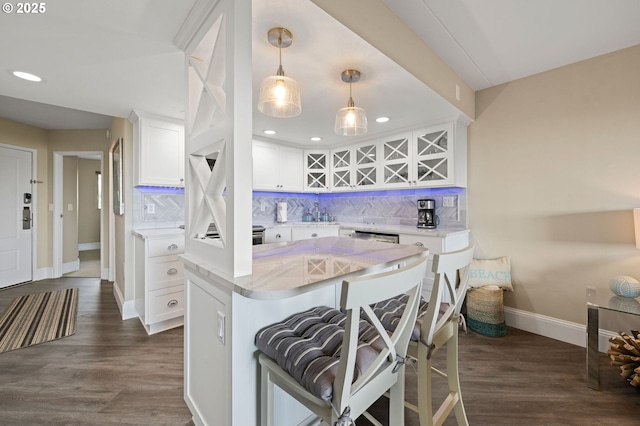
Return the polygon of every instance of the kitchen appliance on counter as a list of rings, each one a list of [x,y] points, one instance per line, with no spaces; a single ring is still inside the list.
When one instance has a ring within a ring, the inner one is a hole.
[[[278,202],[277,205],[276,221],[279,223],[283,223],[287,222],[287,202]]]
[[[260,225],[252,225],[252,245],[264,244],[265,227]],[[219,233],[216,227],[215,223],[211,223],[209,226],[204,238],[213,239],[220,238]]]
[[[436,204],[434,199],[423,199],[417,201],[418,205],[418,219],[417,228],[435,229],[437,227],[439,220],[438,216],[436,214]]]

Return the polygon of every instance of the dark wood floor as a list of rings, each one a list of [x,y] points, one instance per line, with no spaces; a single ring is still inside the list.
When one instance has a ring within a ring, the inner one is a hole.
[[[45,280],[0,291],[0,313],[4,312],[14,298],[28,293],[74,287],[80,288],[77,334],[57,341],[0,354],[0,425],[189,425],[191,416],[183,400],[183,332],[182,327],[148,337],[137,319],[122,321],[112,294],[112,284],[92,278],[64,278],[56,280]],[[491,339],[472,332],[460,335],[461,384],[470,425],[640,425],[640,393],[621,378],[615,368],[609,366],[605,356],[601,355],[601,391],[595,391],[585,386],[585,349],[514,329],[509,329],[508,336]],[[415,400],[415,377],[413,371],[407,371],[408,399]],[[417,416],[408,412],[407,425],[418,425]],[[384,400],[373,410],[384,419]],[[444,425],[456,425],[453,415]],[[368,425],[367,420],[357,419],[358,426]]]
[[[0,312],[4,312],[14,298],[28,293],[75,287],[79,288],[79,307],[76,334],[60,340],[0,354],[0,425],[188,425],[191,420],[191,415],[183,399],[183,329],[179,328],[151,336],[147,335],[137,318],[122,321],[112,292],[112,284],[95,278],[63,278],[55,280],[47,280],[0,290]]]

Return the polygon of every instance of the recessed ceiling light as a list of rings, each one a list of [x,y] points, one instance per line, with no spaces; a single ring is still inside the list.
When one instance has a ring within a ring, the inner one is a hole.
[[[27,73],[28,72],[17,71],[13,71],[12,74],[17,77],[26,80],[34,82],[41,82],[42,78],[33,74]]]
[[[277,133],[275,130],[267,129],[263,131],[263,133],[269,135],[273,135]]]
[[[388,117],[384,117],[384,116],[382,117],[377,117],[375,121],[379,123],[385,123],[389,121],[391,119]]]
[[[321,141],[322,139],[322,137],[314,136],[315,137],[310,137],[310,140],[313,141]]]

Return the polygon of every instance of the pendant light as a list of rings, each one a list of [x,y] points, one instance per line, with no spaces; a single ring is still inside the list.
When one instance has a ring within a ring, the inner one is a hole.
[[[284,118],[295,117],[301,113],[301,106],[300,93],[297,82],[292,78],[285,76],[282,65],[281,53],[283,48],[289,47],[292,43],[292,35],[290,31],[284,28],[277,27],[268,31],[268,42],[279,49],[280,57],[280,63],[276,75],[266,77],[261,84],[258,106],[259,111],[267,115],[275,117]]]
[[[351,87],[352,83],[358,82],[360,78],[360,72],[356,70],[350,69],[342,72],[341,77],[343,81],[349,83],[349,87],[350,95],[347,107],[338,110],[335,121],[335,133],[339,135],[352,136],[363,134],[367,132],[367,120],[365,110],[355,106],[351,94]]]

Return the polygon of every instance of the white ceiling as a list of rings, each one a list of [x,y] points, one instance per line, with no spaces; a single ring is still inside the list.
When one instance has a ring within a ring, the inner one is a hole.
[[[184,110],[183,54],[175,47],[173,40],[195,0],[102,0],[60,0],[46,4],[46,13],[38,15],[1,14],[0,35],[4,41],[0,46],[0,116],[48,129],[103,128],[110,126],[110,116],[125,117],[134,109],[182,119]],[[640,0],[384,0],[406,22],[475,90],[485,88],[640,43]],[[278,63],[277,49],[267,43],[266,33],[270,27],[285,26],[294,34],[293,46],[282,51],[284,72],[300,82],[304,113],[293,119],[271,119],[254,110],[254,134],[260,134],[266,127],[277,130],[276,139],[309,145],[308,136],[324,136],[323,144],[333,145],[348,139],[333,135],[334,112],[347,104],[348,86],[340,80],[340,72],[350,67],[362,71],[362,80],[352,87],[355,104],[366,109],[370,126],[368,136],[451,116],[455,109],[410,75],[325,14],[309,1],[293,0],[254,0],[254,99],[262,77],[275,73]],[[15,79],[9,72],[17,69],[37,74],[46,79],[44,83],[31,83]],[[385,114],[393,118],[386,126],[375,123],[374,117]]]
[[[640,0],[631,0],[384,0],[386,4],[435,50],[437,54],[455,70],[461,78],[476,91],[628,47],[640,44]]]

